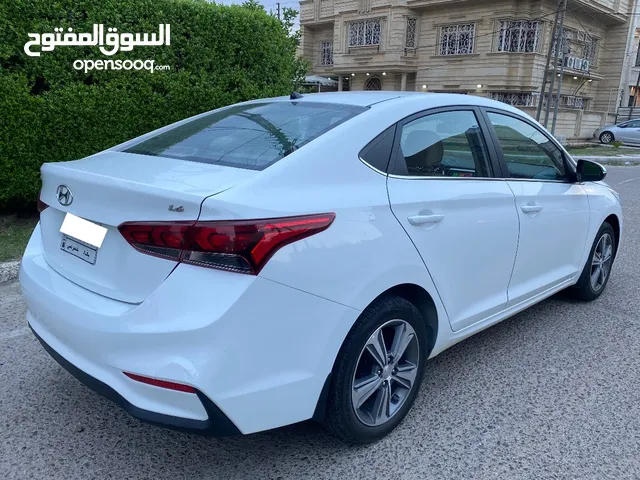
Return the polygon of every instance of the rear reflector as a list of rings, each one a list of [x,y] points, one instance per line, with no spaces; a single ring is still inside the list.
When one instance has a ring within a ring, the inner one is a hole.
[[[272,219],[188,222],[126,222],[117,227],[125,239],[135,248],[144,253],[174,260],[184,263],[248,274],[257,274],[278,249],[286,245],[318,233],[329,227],[335,218],[335,213],[322,214]]]
[[[133,380],[158,387],[188,393],[196,393],[196,389],[190,386],[182,384],[146,377],[131,373],[123,372],[125,375]]]

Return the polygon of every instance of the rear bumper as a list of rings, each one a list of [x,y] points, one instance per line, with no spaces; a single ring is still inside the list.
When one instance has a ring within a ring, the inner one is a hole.
[[[356,310],[260,277],[235,274],[181,264],[142,304],[129,304],[101,296],[69,281],[49,266],[42,248],[40,227],[36,227],[21,262],[20,283],[28,308],[27,321],[34,332],[61,363],[94,389],[123,406],[129,413],[142,419],[171,427],[216,434],[235,430],[247,434],[279,427],[312,418],[341,344],[360,312]],[[166,389],[138,382],[127,377],[123,371],[193,387],[198,394]]]
[[[220,409],[205,395],[197,390],[197,395],[208,415],[208,420],[200,420],[178,417],[159,413],[137,407],[128,401],[115,390],[105,383],[93,377],[72,364],[60,355],[39,336],[31,327],[32,332],[52,358],[77,379],[92,390],[120,406],[132,416],[144,422],[189,433],[214,436],[226,436],[237,435],[241,433],[238,429]]]

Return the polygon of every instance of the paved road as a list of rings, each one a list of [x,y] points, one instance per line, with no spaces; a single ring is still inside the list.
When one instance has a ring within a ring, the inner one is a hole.
[[[25,327],[25,307],[16,284],[0,287],[0,474],[3,479],[111,478],[116,479],[253,479],[323,478],[510,479],[638,479],[640,475],[640,230],[640,167],[610,167],[608,181],[622,193],[626,218],[625,241],[606,292],[596,303],[577,304],[559,295],[452,348],[428,364],[423,389],[408,419],[389,438],[369,447],[345,447],[313,425],[305,424],[247,437],[220,439],[200,438],[144,425],[84,387],[48,357]]]

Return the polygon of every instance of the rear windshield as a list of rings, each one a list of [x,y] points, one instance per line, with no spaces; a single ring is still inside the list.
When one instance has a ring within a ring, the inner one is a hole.
[[[268,102],[235,106],[214,112],[148,139],[125,150],[129,153],[175,158],[197,162],[222,165],[255,170],[261,170],[283,158],[303,145],[367,109],[368,108],[348,105],[306,102]]]

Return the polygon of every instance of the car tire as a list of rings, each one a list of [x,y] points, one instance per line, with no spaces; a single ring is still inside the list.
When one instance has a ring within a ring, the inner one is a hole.
[[[420,388],[427,356],[428,334],[423,317],[414,305],[402,297],[386,296],[377,300],[364,310],[348,334],[339,352],[333,369],[324,423],[329,431],[347,443],[358,444],[372,443],[384,437],[399,425],[410,409]],[[403,350],[396,346],[401,344],[409,345]],[[389,356],[383,361],[379,358],[385,354]],[[397,352],[402,352],[395,358],[390,358]],[[384,344],[384,352],[377,347]],[[355,407],[362,402],[362,407]]]
[[[592,301],[599,297],[605,289],[610,277],[612,267],[616,252],[616,239],[614,230],[609,223],[605,222],[600,228],[596,236],[590,251],[589,256],[577,284],[570,291],[575,298],[585,301]],[[597,282],[594,282],[594,276],[597,276]],[[605,257],[603,261],[601,261],[603,253]],[[604,278],[601,277],[604,272]]]
[[[610,131],[606,131],[602,133],[601,133],[599,137],[600,142],[604,144],[608,144],[615,140],[613,133],[609,132]]]

